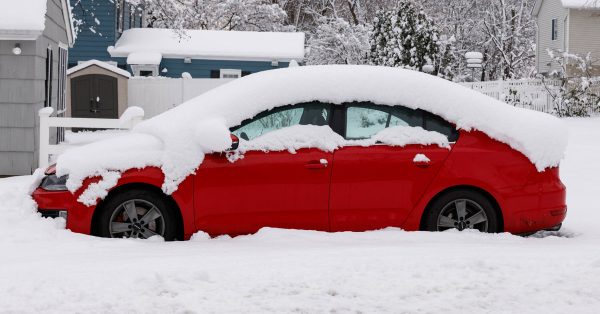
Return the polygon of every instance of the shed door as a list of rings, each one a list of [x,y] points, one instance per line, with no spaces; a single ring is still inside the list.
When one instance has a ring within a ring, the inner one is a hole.
[[[103,75],[94,74],[90,75],[85,75],[71,79],[71,108],[73,117],[90,118],[118,118],[118,80],[114,77]]]

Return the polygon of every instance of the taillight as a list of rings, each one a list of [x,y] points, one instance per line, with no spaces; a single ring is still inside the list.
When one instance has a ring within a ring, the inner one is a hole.
[[[56,173],[56,164],[54,164],[50,166],[46,169],[45,174],[46,175],[52,175]]]

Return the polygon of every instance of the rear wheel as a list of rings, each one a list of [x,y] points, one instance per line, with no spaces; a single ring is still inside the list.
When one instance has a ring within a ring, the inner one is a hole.
[[[467,229],[474,229],[483,232],[493,233],[499,231],[499,220],[493,205],[487,197],[473,190],[456,190],[447,193],[438,198],[430,205],[426,214],[425,225],[425,230],[430,231],[444,231],[450,229],[456,229],[461,231]]]
[[[137,238],[146,239],[156,235],[161,236],[166,240],[175,240],[177,233],[177,225],[176,218],[172,210],[164,198],[149,191],[145,190],[130,190],[111,196],[102,207],[97,220],[97,229],[100,236],[110,238]]]

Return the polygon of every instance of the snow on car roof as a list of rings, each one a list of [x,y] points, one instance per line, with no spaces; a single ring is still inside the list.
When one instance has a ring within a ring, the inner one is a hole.
[[[112,57],[127,57],[131,54],[141,53],[159,55],[166,58],[183,58],[187,57],[202,59],[235,60],[270,61],[276,60],[280,61],[303,60],[304,56],[305,34],[300,32],[261,32],[239,31],[193,30],[184,30],[182,34],[171,29],[139,28],[126,30],[114,46],[107,48]],[[127,61],[140,63],[137,57]]]
[[[17,1],[3,1],[1,10],[0,11],[0,30],[10,30],[33,31],[43,31],[45,27],[45,19],[47,0],[19,0]]]
[[[160,166],[165,174],[163,189],[168,193],[177,189],[178,184],[201,164],[205,154],[226,149],[230,145],[229,128],[238,125],[244,120],[266,110],[290,104],[317,101],[339,104],[357,101],[369,101],[383,105],[401,105],[414,109],[422,109],[438,115],[455,124],[459,129],[482,131],[492,138],[509,145],[529,158],[539,171],[560,164],[567,144],[567,130],[562,121],[555,117],[544,113],[514,107],[462,86],[424,73],[396,68],[368,66],[329,65],[286,68],[261,72],[238,79],[207,92],[181,105],[141,123],[135,128],[133,132],[151,135],[161,140],[161,157],[157,159],[157,153],[152,153],[153,159],[149,164]],[[77,174],[71,187],[75,189],[86,176],[102,173],[107,167],[118,170],[126,170],[144,164],[138,160],[128,161],[120,149],[118,162],[110,163],[110,153],[95,158],[91,152],[85,159],[80,157],[89,149],[84,146],[66,153],[58,158],[57,174]],[[105,145],[105,151],[111,152],[111,145],[109,140],[90,145]],[[120,141],[126,141],[127,136],[121,136]]]

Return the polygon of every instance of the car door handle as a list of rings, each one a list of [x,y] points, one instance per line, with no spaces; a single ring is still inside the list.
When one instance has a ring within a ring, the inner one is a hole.
[[[423,168],[429,167],[431,162],[431,160],[424,154],[416,154],[413,159],[413,163],[418,167]]]
[[[328,167],[328,161],[325,159],[321,159],[319,160],[312,160],[305,164],[305,168],[313,170],[324,169]]]

